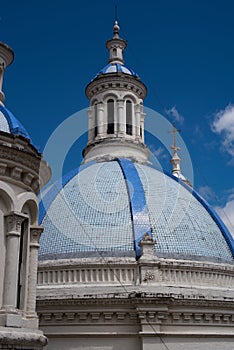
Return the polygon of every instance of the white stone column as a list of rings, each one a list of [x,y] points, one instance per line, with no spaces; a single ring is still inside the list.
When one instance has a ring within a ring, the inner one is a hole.
[[[141,122],[142,136],[142,140],[144,143],[144,121],[146,114],[143,112],[141,112]]]
[[[136,139],[139,139],[140,138],[140,134],[141,118],[141,106],[139,105],[135,105],[135,113],[136,129]]]
[[[126,134],[126,114],[124,110],[124,100],[119,100],[121,99],[117,100],[117,118],[118,132],[119,136],[125,136]]]
[[[132,135],[135,139],[136,137],[136,119],[135,110],[135,106],[132,102],[131,107],[132,105]]]
[[[6,238],[6,249],[5,268],[4,283],[3,304],[3,308],[8,310],[16,308],[17,298],[18,281],[19,257],[20,240],[21,232],[21,225],[25,218],[25,217],[19,214],[15,213],[11,213],[10,215],[6,216],[7,227]]]
[[[105,129],[106,131],[104,120],[104,106],[102,102],[101,102],[97,104],[97,113],[98,133],[98,137],[99,137],[103,138],[101,137],[105,136],[106,132]]]
[[[28,287],[27,308],[27,318],[36,318],[37,320],[36,308],[36,292],[37,280],[38,258],[39,240],[41,235],[43,231],[43,227],[41,226],[31,226],[30,229],[30,242],[29,263],[29,268]],[[37,326],[37,321],[36,322],[35,327]]]
[[[93,141],[94,137],[94,112],[93,107],[91,107],[87,110],[88,118],[88,143],[92,141]]]

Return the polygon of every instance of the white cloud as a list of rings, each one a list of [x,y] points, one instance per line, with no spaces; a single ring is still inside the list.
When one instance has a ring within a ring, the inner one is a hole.
[[[214,200],[215,196],[214,192],[213,191],[209,186],[205,185],[206,186],[201,186],[198,190],[198,192],[204,199],[208,201],[212,199]]]
[[[169,115],[173,115],[171,116],[173,117],[175,122],[177,122],[181,124],[184,122],[184,118],[178,111],[176,107],[177,106],[173,106],[173,107],[167,110],[166,109],[166,113]]]
[[[234,199],[230,199],[223,208],[219,207],[214,208],[227,227],[232,235],[234,236]]]
[[[159,146],[161,147],[157,147],[159,148],[153,150],[154,157],[155,156],[157,157],[155,158],[163,159],[167,158],[167,156],[163,147]]]
[[[215,118],[211,126],[213,132],[218,133],[216,134],[221,134],[223,138],[222,143],[224,150],[232,156],[234,156],[234,105],[230,104],[225,108],[226,109],[220,111],[215,114]]]

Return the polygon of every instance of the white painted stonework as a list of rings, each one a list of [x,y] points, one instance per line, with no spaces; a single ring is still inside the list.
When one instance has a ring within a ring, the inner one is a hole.
[[[234,317],[234,265],[167,259],[159,259],[146,252],[137,263],[134,258],[89,258],[51,261],[46,261],[39,263],[37,297],[41,328],[49,340],[48,349],[111,349],[118,350],[123,348],[130,349],[163,349],[177,350],[183,347],[190,350],[205,349],[232,349]]]

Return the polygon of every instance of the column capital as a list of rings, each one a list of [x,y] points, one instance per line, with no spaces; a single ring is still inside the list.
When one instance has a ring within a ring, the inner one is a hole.
[[[30,246],[34,246],[39,248],[39,240],[44,229],[44,227],[42,226],[32,225],[34,226],[30,226]]]
[[[142,105],[140,104],[135,104],[135,112],[141,113],[142,111]]]
[[[20,233],[21,227],[22,222],[29,217],[21,213],[16,212],[12,212],[5,216],[6,217],[7,225],[7,230],[8,234],[11,232],[15,232]]]
[[[97,109],[100,110],[104,110],[104,103],[102,102],[98,102],[97,105]]]

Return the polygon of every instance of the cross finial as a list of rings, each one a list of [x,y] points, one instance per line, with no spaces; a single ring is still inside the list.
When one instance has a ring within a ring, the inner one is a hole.
[[[181,130],[176,128],[174,124],[173,127],[171,131],[168,132],[172,134],[173,134],[173,146],[172,144],[171,149],[175,150],[174,151],[174,153],[180,150],[180,147],[177,146],[177,139],[176,137],[177,133],[181,132]]]
[[[181,171],[180,166],[181,160],[177,153],[180,149],[181,148],[177,146],[177,138],[176,140],[177,133],[181,132],[173,124],[173,127],[171,131],[168,132],[172,134],[173,134],[173,144],[171,147],[172,150],[173,148],[173,156],[170,161],[172,165],[172,174],[178,177],[182,176],[181,175]]]

